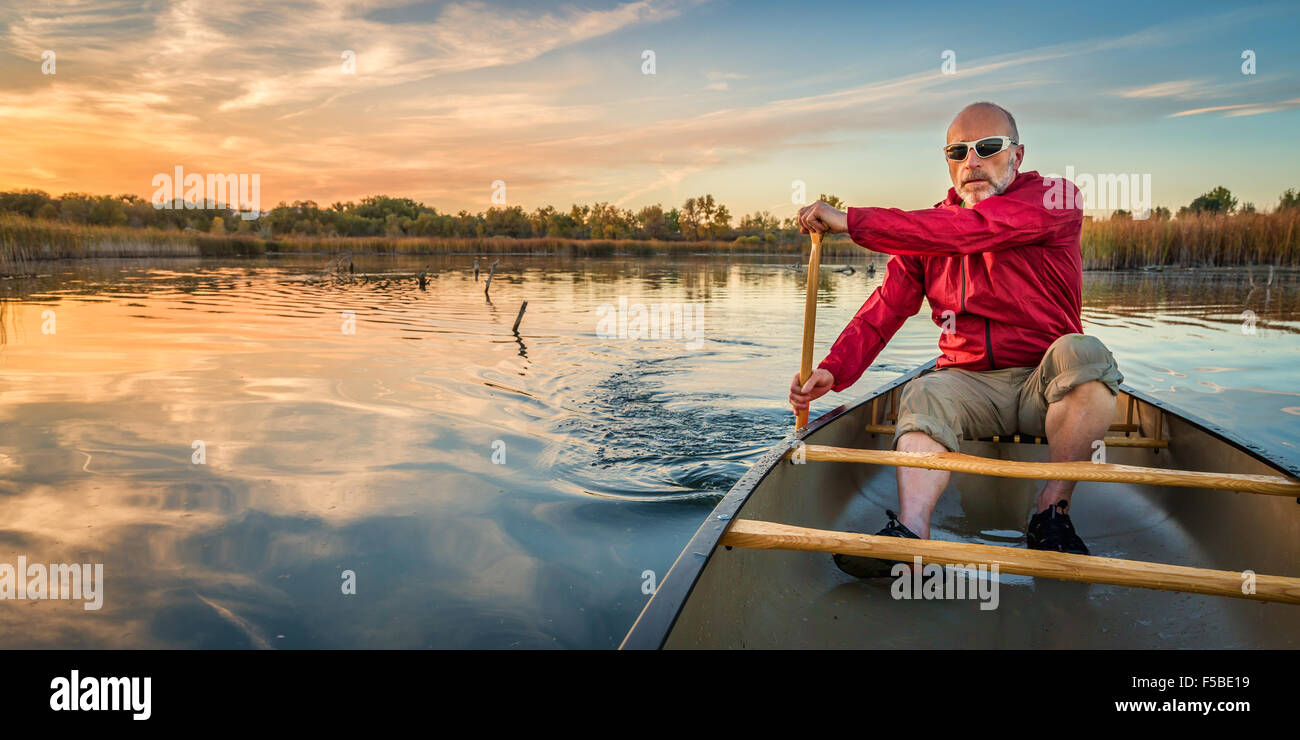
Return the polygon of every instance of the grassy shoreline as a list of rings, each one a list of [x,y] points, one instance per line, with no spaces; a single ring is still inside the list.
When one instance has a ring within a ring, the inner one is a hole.
[[[269,254],[484,255],[528,254],[583,257],[687,255],[803,255],[805,242],[785,243],[749,239],[734,241],[683,241],[484,237],[304,237],[266,238],[250,234],[214,235],[193,231],[167,231],[145,228],[78,225],[13,215],[0,216],[0,276],[32,274],[35,263],[51,260],[135,257],[256,257]],[[1300,208],[1267,213],[1249,213],[1230,216],[1188,216],[1173,220],[1134,221],[1119,219],[1085,222],[1082,235],[1084,269],[1132,269],[1150,266],[1208,267],[1242,265],[1300,266]],[[865,259],[871,254],[840,235],[824,242],[823,256],[835,260]]]

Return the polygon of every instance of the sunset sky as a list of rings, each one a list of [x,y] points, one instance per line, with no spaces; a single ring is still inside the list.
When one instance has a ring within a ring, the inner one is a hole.
[[[323,204],[379,193],[416,198],[443,211],[487,209],[495,180],[505,180],[507,203],[527,207],[608,201],[629,209],[656,202],[670,206],[709,191],[737,215],[761,209],[792,216],[791,182],[805,181],[810,195],[833,192],[853,204],[923,208],[942,198],[950,183],[940,149],[946,125],[962,104],[988,98],[1015,112],[1027,150],[1024,170],[1151,174],[1154,204],[1176,208],[1218,184],[1262,208],[1273,208],[1281,191],[1300,186],[1296,137],[1300,127],[1300,11],[1292,1],[1236,9],[1222,3],[907,3],[894,10],[870,4],[673,1],[537,3],[521,2],[113,2],[86,0],[0,4],[0,187],[150,196],[158,172],[259,173],[264,208],[282,200],[311,199]],[[1254,51],[1256,74],[1242,74],[1243,50]],[[955,75],[941,73],[944,50],[955,53]],[[654,51],[655,75],[642,74],[644,50]],[[44,51],[54,51],[55,75],[41,72]],[[355,75],[343,71],[346,50],[355,52]]]

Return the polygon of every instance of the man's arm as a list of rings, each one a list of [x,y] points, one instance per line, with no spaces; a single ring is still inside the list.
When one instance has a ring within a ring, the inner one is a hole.
[[[914,211],[886,208],[848,208],[846,229],[855,242],[872,250],[898,255],[961,256],[1021,246],[1051,244],[1059,236],[1078,232],[1082,222],[1082,208],[1050,207],[1044,202],[1047,189],[1029,184],[1012,192],[990,197],[970,208],[952,205]],[[1066,188],[1074,188],[1068,182],[1062,181]]]
[[[919,311],[924,293],[924,266],[919,258],[900,255],[889,260],[885,278],[881,286],[874,291],[837,339],[828,356],[817,366],[830,372],[834,378],[833,390],[839,393],[855,383],[905,321]]]

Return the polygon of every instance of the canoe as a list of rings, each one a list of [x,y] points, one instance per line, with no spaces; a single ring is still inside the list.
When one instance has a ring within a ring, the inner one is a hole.
[[[934,366],[932,361],[888,383],[851,407],[839,407],[793,433],[763,456],[728,492],[677,558],[623,641],[622,648],[1300,648],[1300,467],[1234,433],[1122,385],[1103,463],[1073,463],[1069,470],[1049,468],[1046,440],[1018,437],[963,440],[960,452],[918,460],[888,458],[899,392],[911,380]],[[982,609],[972,599],[895,599],[896,578],[860,580],[838,571],[828,553],[847,546],[878,549],[884,540],[962,549],[949,563],[973,557],[998,565],[996,609]],[[897,509],[897,464],[954,469],[950,485],[935,510],[930,541],[903,540],[846,534],[878,531],[885,523],[885,508]],[[1078,476],[1070,515],[1092,556],[1026,550],[1023,533],[1043,477]],[[1243,584],[1257,578],[1259,593],[1247,594]]]

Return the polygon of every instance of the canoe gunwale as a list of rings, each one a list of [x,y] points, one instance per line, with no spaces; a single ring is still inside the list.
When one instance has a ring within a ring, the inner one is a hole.
[[[802,429],[788,435],[770,449],[738,480],[705,520],[682,551],[628,632],[619,649],[662,649],[684,606],[728,527],[763,480],[785,459],[791,446],[817,431],[935,367],[937,357],[880,386],[852,405],[841,405],[817,418]],[[1287,475],[1300,478],[1300,465],[1258,446],[1253,446],[1243,437],[1207,420],[1179,409],[1122,383],[1120,391],[1165,413],[1169,413],[1190,425]]]
[[[1245,438],[1210,421],[1180,409],[1124,384],[1120,384],[1120,390],[1138,400],[1169,414],[1190,425],[1196,427],[1210,435],[1229,444],[1249,456],[1267,464],[1292,477],[1300,478],[1300,462],[1293,462],[1282,457],[1265,448],[1251,445]]]

